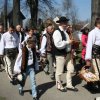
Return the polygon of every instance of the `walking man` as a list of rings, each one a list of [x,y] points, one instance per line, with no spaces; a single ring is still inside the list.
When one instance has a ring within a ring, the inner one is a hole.
[[[0,42],[1,44],[1,39],[4,32],[4,29],[2,24],[0,24]],[[0,56],[0,69],[2,72],[2,66],[4,66],[4,61],[2,56]]]
[[[100,80],[100,18],[96,18],[95,23],[95,28],[91,31],[89,32],[88,39],[86,47],[86,53],[85,58],[87,67],[88,66],[93,66],[94,68],[93,67],[95,75],[99,78],[97,79]],[[100,87],[100,82],[98,82],[98,86]]]
[[[66,89],[62,86],[61,79],[61,75],[63,74],[64,66],[66,62],[67,53],[69,53],[71,49],[71,45],[73,42],[73,40],[70,40],[68,34],[66,32],[66,28],[68,24],[69,19],[66,18],[66,17],[62,17],[57,21],[59,24],[59,28],[54,32],[53,37],[54,45],[54,49],[56,61],[56,83],[57,89],[61,91],[62,92],[66,92]],[[73,66],[66,66],[67,70],[66,81],[66,83],[70,83],[65,85],[67,85],[67,88],[74,90],[76,90],[76,88],[72,86],[72,80],[71,80],[72,78],[70,72],[71,74],[74,70]]]
[[[44,68],[44,71],[50,73],[50,77],[53,81],[55,79],[54,72],[54,68],[53,63],[54,59],[53,50],[53,40],[52,36],[54,31],[54,26],[51,24],[49,24],[46,29],[46,34],[45,34],[41,37],[44,37],[42,39],[40,53],[41,53],[41,57],[45,57],[47,59],[48,63],[49,66],[45,66],[47,67],[49,68]]]
[[[7,73],[10,80],[11,81],[12,81],[13,75],[13,69],[16,58],[18,51],[19,41],[18,36],[15,32],[14,30],[15,30],[14,26],[10,26],[8,30],[8,32],[7,32],[2,35],[1,42],[0,55],[3,56],[4,56],[5,69]]]

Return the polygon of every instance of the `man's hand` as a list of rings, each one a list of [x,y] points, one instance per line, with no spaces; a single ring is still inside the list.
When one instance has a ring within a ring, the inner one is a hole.
[[[73,44],[74,40],[69,40],[69,43],[72,44]]]
[[[40,55],[42,56],[40,57],[42,57],[46,58],[46,54],[44,53]]]

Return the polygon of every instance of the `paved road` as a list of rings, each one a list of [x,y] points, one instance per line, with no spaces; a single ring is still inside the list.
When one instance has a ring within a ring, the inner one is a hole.
[[[79,90],[79,92],[77,92],[67,91],[66,93],[62,93],[62,92],[56,90],[55,84],[56,83],[52,81],[49,77],[50,76],[45,75],[45,73],[43,72],[41,72],[37,74],[36,77],[37,81],[37,85],[39,93],[39,95],[40,99],[38,100],[94,100],[95,97],[100,96],[100,93],[92,94],[86,89],[83,87],[85,83],[86,82],[82,81],[76,77],[73,77],[74,85],[76,85],[76,86]],[[7,98],[5,99],[8,100],[32,100],[32,98],[29,92],[30,89],[29,78],[27,79],[26,84],[24,89],[25,91],[24,96],[20,96],[18,93],[18,86],[14,86],[11,84],[10,84],[7,76],[5,72],[0,72],[0,96]],[[61,77],[65,80],[65,74]],[[65,84],[65,81],[64,82]]]

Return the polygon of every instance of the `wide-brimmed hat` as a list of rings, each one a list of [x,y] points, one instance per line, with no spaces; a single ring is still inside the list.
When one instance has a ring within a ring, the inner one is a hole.
[[[59,23],[64,22],[68,22],[70,20],[63,16],[61,17],[60,17],[58,21],[55,22]]]

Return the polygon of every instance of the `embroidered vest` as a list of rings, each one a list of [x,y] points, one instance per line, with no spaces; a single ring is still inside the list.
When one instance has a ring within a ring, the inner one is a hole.
[[[53,51],[53,44],[54,46],[53,41],[52,34],[47,33],[46,35],[47,39],[46,48],[46,52],[48,53],[52,53]]]

